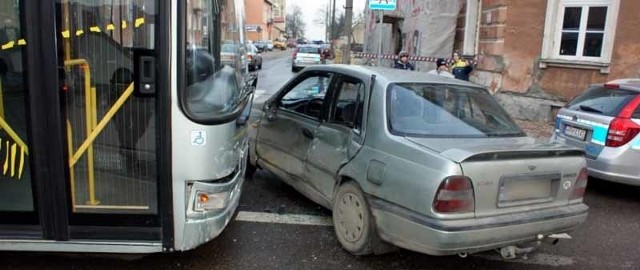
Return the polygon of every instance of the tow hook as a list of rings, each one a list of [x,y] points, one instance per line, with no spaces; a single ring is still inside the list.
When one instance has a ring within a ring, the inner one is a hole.
[[[499,253],[503,259],[508,260],[514,259],[518,257],[518,255],[522,255],[523,259],[526,259],[528,254],[532,253],[539,248],[542,242],[546,237],[542,235],[538,235],[536,241],[531,242],[531,243],[528,247],[510,246],[500,248]]]

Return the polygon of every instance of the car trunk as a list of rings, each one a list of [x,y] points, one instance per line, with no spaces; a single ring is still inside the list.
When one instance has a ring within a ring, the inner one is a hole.
[[[609,126],[614,117],[583,112],[565,109],[563,109],[557,114],[556,125],[556,135],[565,139],[566,143],[580,148],[585,150],[587,158],[593,159],[597,159],[606,142],[608,133]]]
[[[556,144],[538,143],[528,138],[472,139],[424,139],[408,138],[413,142],[438,152],[443,156],[459,164],[465,176],[471,179],[475,196],[475,211],[476,217],[485,217],[568,205],[571,194],[581,168],[585,166],[585,162],[582,151],[569,146]]]

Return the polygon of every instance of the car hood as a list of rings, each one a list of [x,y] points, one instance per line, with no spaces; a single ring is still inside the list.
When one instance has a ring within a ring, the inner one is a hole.
[[[487,160],[505,158],[521,158],[545,156],[576,155],[581,154],[582,150],[565,144],[542,142],[529,137],[505,138],[459,138],[455,139],[443,138],[421,138],[405,137],[408,141],[437,152],[444,157],[458,163],[471,159],[482,159]]]

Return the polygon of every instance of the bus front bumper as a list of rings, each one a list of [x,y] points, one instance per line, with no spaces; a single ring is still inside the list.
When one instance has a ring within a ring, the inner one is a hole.
[[[192,182],[191,187],[188,187],[189,201],[187,212],[187,218],[183,233],[183,241],[175,246],[175,250],[189,250],[194,248],[217,237],[224,229],[232,219],[239,204],[242,186],[244,181],[244,173],[245,169],[243,165],[241,170],[235,173],[230,181],[223,183],[210,183],[198,181]],[[206,204],[199,203],[199,197],[206,193],[208,200]]]

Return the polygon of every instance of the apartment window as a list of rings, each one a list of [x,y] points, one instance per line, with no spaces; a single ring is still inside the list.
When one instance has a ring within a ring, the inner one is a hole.
[[[555,64],[592,66],[608,73],[608,65],[611,59],[618,13],[619,0],[548,0],[547,15],[545,30],[545,38],[543,46],[543,63]]]

